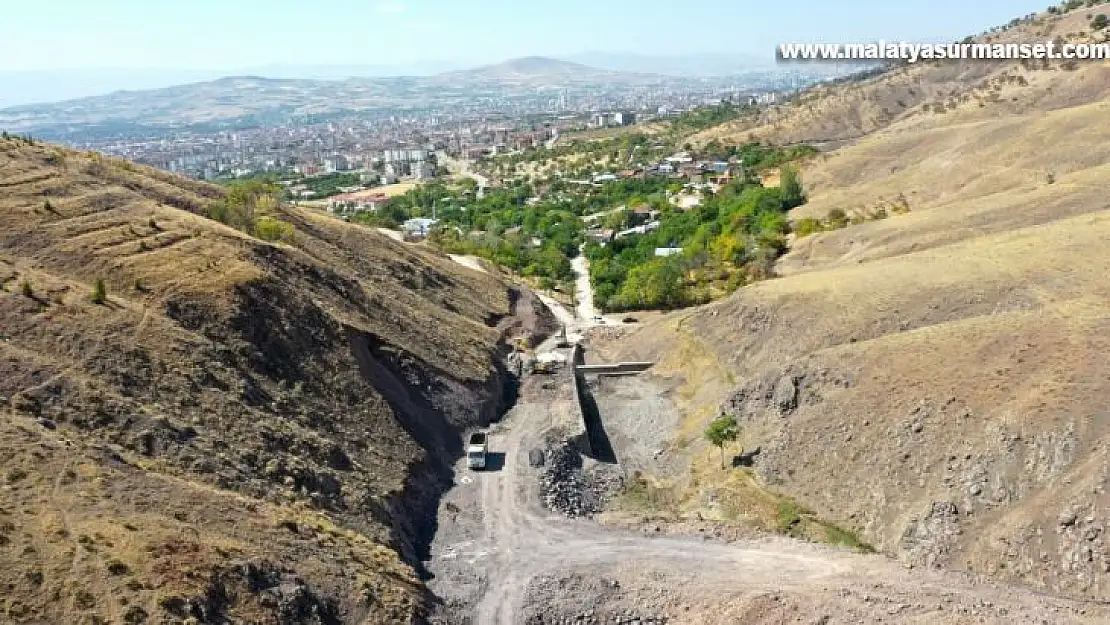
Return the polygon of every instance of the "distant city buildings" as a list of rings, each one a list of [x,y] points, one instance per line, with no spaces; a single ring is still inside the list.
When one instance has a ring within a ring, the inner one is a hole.
[[[614,85],[603,89],[567,87],[554,93],[538,91],[503,96],[482,92],[460,97],[456,105],[409,111],[356,111],[323,115],[295,115],[271,125],[212,132],[181,130],[112,132],[90,129],[86,135],[72,135],[67,142],[77,148],[97,150],[196,178],[219,180],[272,172],[280,177],[303,177],[356,172],[362,185],[385,184],[405,179],[426,180],[436,175],[436,153],[443,152],[472,161],[493,155],[539,149],[564,133],[591,128],[625,127],[683,113],[703,104],[724,101],[760,105],[781,101],[787,89],[814,83],[824,75],[800,70],[790,74],[775,72],[696,83],[685,81],[655,85]],[[664,175],[676,175],[687,162],[669,161],[654,171]]]

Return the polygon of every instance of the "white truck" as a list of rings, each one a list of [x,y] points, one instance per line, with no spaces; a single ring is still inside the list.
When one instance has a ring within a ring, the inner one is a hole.
[[[470,470],[480,470],[486,468],[486,458],[488,450],[488,438],[486,434],[481,432],[475,432],[470,435],[466,451],[467,455],[467,465]]]

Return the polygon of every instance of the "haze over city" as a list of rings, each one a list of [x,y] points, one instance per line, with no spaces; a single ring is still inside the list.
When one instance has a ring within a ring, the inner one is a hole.
[[[788,11],[771,2],[695,0],[678,5],[662,0],[600,2],[541,0],[535,2],[424,0],[325,0],[318,2],[222,2],[218,0],[154,3],[131,0],[61,0],[39,3],[23,3],[5,9],[5,20],[20,27],[6,31],[0,66],[0,107],[100,94],[119,89],[142,89],[243,74],[273,77],[331,78],[374,75],[429,74],[538,54],[610,69],[672,73],[723,73],[744,66],[773,63],[775,45],[785,41],[864,41],[878,38],[912,40],[950,40],[1006,20],[1009,15],[1038,8],[1032,0],[939,1],[927,3],[903,3],[866,0],[833,3],[816,0],[793,2]]]

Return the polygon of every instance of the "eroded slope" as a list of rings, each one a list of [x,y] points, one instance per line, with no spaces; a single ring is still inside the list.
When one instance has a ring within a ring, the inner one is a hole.
[[[499,412],[507,379],[500,363],[499,341],[513,323],[537,323],[531,301],[491,278],[370,231],[292,209],[278,208],[275,217],[295,225],[293,244],[268,244],[198,215],[222,190],[125,163],[15,140],[0,142],[0,379],[0,439],[4,487],[0,492],[0,548],[6,592],[0,615],[17,622],[146,622],[235,619],[275,623],[406,622],[421,611],[426,598],[409,563],[419,562],[462,427],[488,421]],[[103,279],[108,297],[97,305],[91,298],[96,280]]]
[[[674,378],[685,417],[672,445],[694,459],[691,500],[706,500],[730,483],[706,468],[714,459],[699,439],[707,421],[724,409],[740,417],[743,449],[761,448],[752,468],[757,478],[910,565],[965,569],[1059,593],[1098,600],[1110,598],[1107,482],[1110,478],[1107,341],[1110,318],[1110,264],[1103,249],[1110,230],[1110,209],[1104,191],[1110,159],[1105,147],[1107,64],[1095,62],[1071,67],[1004,67],[991,80],[1003,83],[981,108],[973,97],[945,111],[901,116],[844,148],[824,154],[802,168],[811,199],[794,217],[821,217],[834,208],[861,215],[905,201],[910,212],[796,239],[777,269],[783,277],[742,289],[726,301],[665,317],[624,338],[612,358],[658,360],[657,372]],[[1085,15],[1083,9],[1062,18],[1048,17],[1000,36],[1068,34]],[[902,72],[844,89],[867,89],[881,97],[898,97]],[[952,75],[960,93],[973,93],[982,77]],[[845,106],[837,95],[822,105]]]

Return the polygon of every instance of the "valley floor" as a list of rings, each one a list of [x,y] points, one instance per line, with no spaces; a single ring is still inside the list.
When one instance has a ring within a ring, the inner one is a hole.
[[[589,519],[570,519],[542,507],[539,492],[539,469],[530,465],[529,453],[551,442],[551,426],[578,418],[569,374],[557,376],[529,376],[523,382],[519,402],[490,432],[491,467],[482,472],[468,471],[463,460],[455,469],[455,485],[440,504],[438,530],[427,567],[434,576],[428,585],[442,601],[432,623],[496,625],[575,623],[687,623],[692,624],[793,622],[1006,623],[1106,622],[1110,609],[1034,594],[1026,589],[986,582],[953,572],[910,570],[883,556],[857,554],[778,537],[728,541],[702,536],[667,535],[606,527]],[[584,458],[585,470],[619,468]],[[621,448],[624,454],[644,453],[634,446]],[[627,429],[630,424],[606,423],[606,427]],[[628,457],[630,465],[651,460]]]

